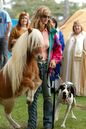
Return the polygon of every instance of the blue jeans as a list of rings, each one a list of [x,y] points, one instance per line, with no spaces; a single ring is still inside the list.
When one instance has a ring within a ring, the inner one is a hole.
[[[43,99],[44,100],[43,103],[43,124],[45,128],[48,127],[52,128],[52,116],[53,108],[52,104],[51,91],[51,87],[50,89],[47,85],[47,65],[46,64],[42,64],[42,69],[43,67],[42,71],[41,70],[39,66],[40,73],[39,71],[40,75],[40,79],[42,76],[42,81],[43,79],[42,84],[43,85],[39,87],[34,96],[34,100],[31,105],[28,105],[28,112],[29,116],[28,125],[31,125],[33,129],[35,129],[35,128],[37,124],[37,102],[38,96],[36,96],[38,90],[42,87]],[[41,71],[42,72],[42,75],[41,77]],[[33,109],[34,107],[35,109],[36,110]]]

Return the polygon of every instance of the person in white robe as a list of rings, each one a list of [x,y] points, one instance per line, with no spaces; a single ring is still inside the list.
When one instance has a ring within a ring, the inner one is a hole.
[[[67,39],[65,48],[63,53],[62,68],[62,79],[64,82],[68,82],[68,81],[73,83],[75,85],[76,89],[76,95],[79,96],[86,96],[86,66],[85,68],[86,64],[86,32],[85,32],[82,24],[81,21],[78,20],[74,22],[73,27],[73,32],[69,35]]]

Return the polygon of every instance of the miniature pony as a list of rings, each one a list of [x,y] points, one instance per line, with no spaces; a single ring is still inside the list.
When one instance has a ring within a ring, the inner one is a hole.
[[[27,91],[28,89],[28,93],[27,100],[32,103],[34,94],[39,86],[40,86],[42,82],[38,75],[39,75],[39,69],[38,71],[37,61],[43,60],[42,59],[43,57],[42,52],[42,48],[44,43],[42,35],[40,31],[36,29],[27,28],[29,29],[22,35],[20,37],[14,46],[12,50],[12,55],[2,70],[0,70],[0,103],[4,108],[4,114],[5,116],[13,127],[18,129],[19,127],[20,129],[20,125],[15,122],[11,117],[11,113],[13,109],[14,105],[15,99],[25,94]]]

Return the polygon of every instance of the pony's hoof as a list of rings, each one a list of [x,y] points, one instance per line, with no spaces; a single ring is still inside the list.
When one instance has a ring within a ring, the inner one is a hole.
[[[21,129],[21,126],[17,124],[17,127],[13,127],[16,129]]]
[[[33,103],[31,101],[27,101],[27,104],[30,105]]]

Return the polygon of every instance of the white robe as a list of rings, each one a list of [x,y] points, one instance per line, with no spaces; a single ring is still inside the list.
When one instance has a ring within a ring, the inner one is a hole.
[[[84,48],[83,49],[83,44],[86,44],[86,41],[83,40],[86,38],[86,33],[84,32],[80,33],[76,38],[74,34],[75,33],[71,33],[67,40],[67,41],[63,54],[62,70],[62,77],[63,81],[69,81],[73,83],[74,83],[74,84],[76,88],[76,95],[81,96],[82,96],[80,89],[81,89],[81,77],[82,79],[81,74],[81,70],[82,62],[81,64],[82,60],[82,51]],[[86,96],[86,84],[85,82],[84,91],[83,96]],[[81,55],[76,53],[78,52],[76,51],[81,51]]]

